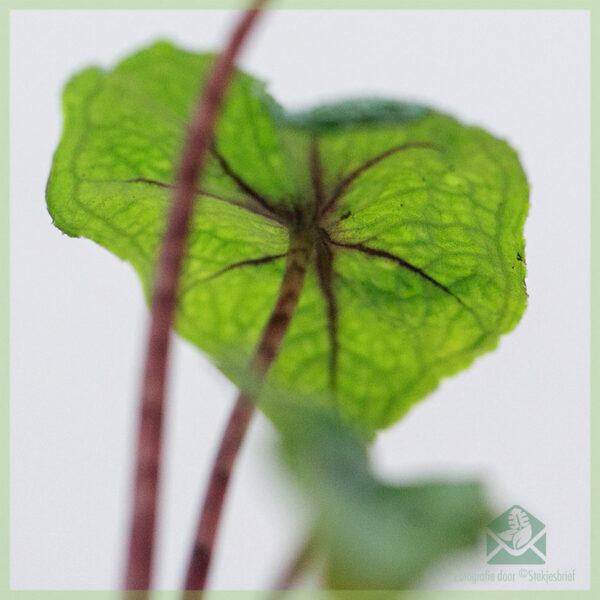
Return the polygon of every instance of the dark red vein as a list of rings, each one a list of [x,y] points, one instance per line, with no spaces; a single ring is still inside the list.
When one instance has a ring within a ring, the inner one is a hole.
[[[334,286],[333,255],[332,249],[325,242],[319,242],[316,247],[315,265],[320,288],[326,303],[328,336],[330,345],[329,362],[328,368],[330,389],[335,392],[337,385],[337,371],[339,347],[338,334],[338,309]]]
[[[399,152],[414,149],[424,149],[435,150],[441,152],[441,149],[433,144],[425,142],[411,142],[395,146],[369,159],[355,169],[340,181],[335,187],[330,198],[321,213],[321,216],[330,212],[335,206],[337,202],[351,184],[359,177],[367,171],[385,159]]]
[[[216,158],[225,174],[235,182],[239,189],[251,197],[257,202],[266,210],[270,212],[271,214],[276,215],[277,213],[274,207],[268,199],[260,194],[251,186],[237,173],[233,169],[225,158],[217,149],[213,144],[211,149],[213,154]]]
[[[233,263],[206,277],[195,280],[186,288],[181,291],[181,295],[185,294],[194,286],[199,283],[202,283],[210,281],[232,270],[246,266],[256,266],[269,263],[278,259],[286,257],[288,253],[281,253],[283,254],[271,255],[266,255],[259,258],[243,260],[235,263]]]
[[[446,286],[435,279],[420,268],[399,256],[386,251],[367,246],[361,243],[344,243],[329,238],[328,241],[336,246],[358,251],[368,255],[390,260],[398,264],[423,278],[454,298],[462,305],[468,308],[461,299]]]
[[[196,188],[196,194],[205,196],[214,199],[222,201],[237,207],[272,220],[280,224],[284,224],[284,220],[274,214],[270,211],[266,210],[261,206],[255,207],[245,204],[241,201],[215,194],[199,188]],[[175,189],[174,185],[146,178],[136,178],[132,179],[123,180],[124,183],[143,183],[157,186],[162,188],[171,189]]]
[[[165,183],[157,180],[147,178],[139,177],[135,178],[123,180],[124,183],[143,183],[167,189],[174,190],[176,186],[172,184]],[[195,194],[202,195],[216,199],[225,201],[229,202],[233,202],[233,200],[228,198],[223,197],[206,191],[195,187]]]
[[[323,204],[324,198],[322,172],[322,166],[320,154],[318,137],[312,137],[310,145],[310,169],[311,177],[315,199],[315,216],[319,215]]]

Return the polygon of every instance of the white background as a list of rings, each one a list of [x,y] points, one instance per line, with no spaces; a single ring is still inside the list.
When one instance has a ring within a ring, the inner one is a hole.
[[[531,183],[531,208],[526,227],[529,307],[518,329],[503,339],[497,351],[478,360],[471,369],[447,381],[404,420],[378,437],[372,454],[377,470],[394,481],[428,475],[481,477],[487,482],[491,500],[498,514],[517,502],[544,522],[548,530],[548,570],[576,568],[576,582],[564,587],[587,588],[589,576],[589,21],[588,12],[500,11],[363,11],[275,12],[265,18],[241,62],[249,71],[271,82],[271,93],[293,108],[349,95],[381,93],[431,104],[507,138],[519,151]],[[61,127],[60,92],[69,75],[93,62],[108,67],[125,54],[162,36],[197,50],[218,48],[231,24],[233,12],[16,11],[11,22],[11,584],[14,589],[86,589],[119,587],[124,553],[140,366],[147,314],[133,269],[90,241],[69,239],[52,227],[45,209],[44,187]],[[215,446],[236,391],[192,346],[176,342],[168,409],[166,460],[156,586],[175,589],[181,582],[200,495]],[[211,585],[223,589],[257,589],[268,587],[301,536],[305,510],[270,456],[274,433],[261,415],[254,422],[235,475]],[[456,575],[486,570],[484,544],[473,553],[456,558],[423,583],[423,587],[461,588]]]

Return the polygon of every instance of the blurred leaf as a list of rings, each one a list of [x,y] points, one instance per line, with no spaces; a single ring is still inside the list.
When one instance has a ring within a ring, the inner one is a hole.
[[[176,329],[220,365],[235,352],[244,364],[250,357],[274,303],[284,267],[290,230],[302,229],[313,245],[314,259],[294,318],[270,377],[271,383],[323,398],[367,437],[394,422],[414,403],[432,391],[442,378],[468,366],[477,356],[496,347],[500,335],[514,328],[526,306],[523,225],[527,209],[528,185],[516,154],[504,141],[427,108],[384,99],[353,100],[291,115],[278,106],[258,80],[239,72],[228,93],[215,138],[215,151],[198,185],[198,198],[181,283]],[[48,183],[47,204],[56,226],[69,235],[88,237],[134,265],[148,296],[187,120],[215,57],[190,53],[162,41],[129,57],[108,72],[92,67],[74,76],[64,91],[65,124]],[[237,382],[232,370],[222,369]]]
[[[484,501],[482,486],[476,482],[449,482],[439,481],[407,485],[392,485],[379,481],[370,471],[365,446],[353,431],[342,425],[331,412],[307,407],[304,402],[273,401],[279,410],[283,450],[315,513],[317,542],[325,552],[327,580],[333,589],[407,589],[426,571],[451,554],[469,547],[476,543],[490,517]]]

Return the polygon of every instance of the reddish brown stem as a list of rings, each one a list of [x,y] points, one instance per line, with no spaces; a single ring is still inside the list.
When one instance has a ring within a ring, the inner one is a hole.
[[[191,591],[205,589],[219,523],[233,467],[254,410],[254,401],[241,391],[238,397],[223,435],[212,470],[202,507],[195,540],[186,578],[185,587],[189,592],[184,595],[185,599],[198,599],[200,595]],[[299,299],[311,250],[309,244],[292,237],[285,271],[280,288],[277,300],[249,366],[262,381],[277,356],[281,343],[288,328]]]
[[[178,173],[166,231],[158,260],[152,304],[152,311],[141,397],[134,494],[130,535],[124,586],[128,590],[146,590],[150,589],[155,535],[165,390],[170,331],[176,306],[177,286],[196,193],[196,186],[203,169],[205,157],[210,146],[217,115],[234,69],[234,61],[264,2],[259,0],[253,4],[253,9],[244,13],[225,50],[217,59],[210,78],[201,96],[187,136]]]
[[[304,542],[280,576],[274,587],[274,592],[270,595],[270,600],[278,600],[284,597],[284,592],[291,589],[306,569],[313,558],[315,550],[315,538],[311,536]]]

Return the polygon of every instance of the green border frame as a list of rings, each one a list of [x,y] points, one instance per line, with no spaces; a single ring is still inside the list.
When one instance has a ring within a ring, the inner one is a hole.
[[[5,424],[0,436],[4,458],[0,472],[3,492],[0,496],[0,511],[2,515],[0,551],[1,562],[0,597],[15,600],[116,600],[123,597],[119,591],[10,591],[9,550],[9,371],[10,365],[9,340],[9,201],[0,204],[0,311],[5,316],[0,322],[0,355],[3,359],[0,368],[0,385],[5,399],[1,406],[0,420]],[[500,10],[505,9],[577,9],[590,11],[591,43],[591,103],[600,96],[600,60],[593,60],[593,50],[600,45],[600,6],[593,0],[323,0],[274,0],[269,4],[272,9],[484,9]],[[248,4],[239,0],[172,0],[172,4],[159,0],[4,0],[1,16],[5,42],[2,46],[2,60],[6,90],[0,101],[2,112],[7,116],[0,127],[0,134],[6,141],[2,170],[7,200],[9,196],[9,67],[10,11],[28,9],[240,9]],[[600,547],[600,537],[594,535],[600,524],[600,506],[598,500],[600,472],[591,469],[591,552],[590,591],[406,591],[393,596],[414,600],[462,600],[544,600],[551,593],[554,600],[590,599],[600,588],[600,570],[593,569]],[[600,354],[598,347],[600,332],[600,318],[591,310],[591,405],[599,395],[600,373]],[[600,153],[600,127],[594,129],[600,109],[600,103],[591,115],[591,198],[600,197],[600,173],[593,174]],[[204,594],[203,600],[268,600],[268,593],[260,591],[211,591]],[[598,264],[600,244],[592,234],[599,229],[600,212],[591,202],[591,269]],[[334,600],[391,600],[388,592],[337,592]],[[591,413],[591,466],[600,465],[600,443],[594,440],[594,434],[600,434],[600,419],[592,408]],[[332,600],[332,594],[316,591],[292,591],[284,593],[285,600]],[[176,600],[182,594],[176,591],[158,591],[151,594],[154,600]],[[600,283],[591,277],[591,307],[600,295]]]

